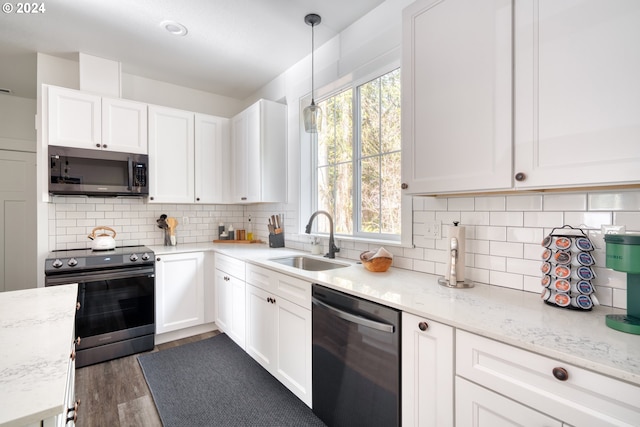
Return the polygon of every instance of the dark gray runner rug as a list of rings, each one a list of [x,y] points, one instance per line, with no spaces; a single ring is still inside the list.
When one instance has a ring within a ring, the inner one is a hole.
[[[156,352],[139,355],[138,359],[162,421],[165,427],[228,426],[257,426],[280,427],[325,426],[308,407],[239,347],[224,333],[211,338]]]

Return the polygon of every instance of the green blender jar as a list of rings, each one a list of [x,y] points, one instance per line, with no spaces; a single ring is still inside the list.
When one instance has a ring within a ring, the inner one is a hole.
[[[606,245],[606,267],[618,271],[627,273],[627,315],[615,315],[611,314],[606,316],[606,325],[611,328],[624,332],[640,335],[640,234],[607,234],[604,238]]]

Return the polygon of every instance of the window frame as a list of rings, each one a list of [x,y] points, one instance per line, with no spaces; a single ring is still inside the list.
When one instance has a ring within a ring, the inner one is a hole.
[[[359,129],[361,121],[359,99],[359,87],[397,69],[402,73],[399,59],[369,68],[357,76],[353,73],[318,89],[316,95],[317,104],[350,88],[353,92],[353,98],[352,103],[354,110],[352,121],[354,140],[354,159],[361,159],[361,155],[357,152],[361,145]],[[393,246],[413,247],[412,240],[412,198],[401,193],[401,230],[400,235],[391,234],[365,233],[359,232],[360,224],[354,224],[353,233],[349,235],[341,234],[336,234],[336,239],[372,243],[382,243]],[[306,226],[305,218],[317,209],[317,187],[318,183],[317,170],[318,141],[317,134],[306,134],[307,138],[302,136],[301,141],[308,141],[309,147],[301,150],[302,158],[307,157],[309,167],[307,180],[301,179],[301,227]],[[359,201],[354,208],[353,217],[360,215],[361,205],[360,184],[357,180],[361,172],[361,161],[352,160],[353,164],[353,182],[354,200]],[[310,101],[310,95],[300,99],[301,111]],[[307,197],[303,197],[305,181],[311,186],[312,190]],[[318,232],[315,223],[311,236],[326,236],[327,233]],[[305,134],[303,127],[300,134]]]

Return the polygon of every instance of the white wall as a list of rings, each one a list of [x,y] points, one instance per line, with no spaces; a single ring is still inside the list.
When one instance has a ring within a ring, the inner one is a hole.
[[[36,152],[36,133],[35,126],[36,100],[1,94],[0,97],[0,149],[20,151]]]

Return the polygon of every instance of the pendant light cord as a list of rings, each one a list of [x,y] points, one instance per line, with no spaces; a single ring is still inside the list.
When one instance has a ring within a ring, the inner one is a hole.
[[[311,105],[315,105],[314,98],[314,48],[314,30],[315,24],[311,23],[312,31],[312,98]]]

